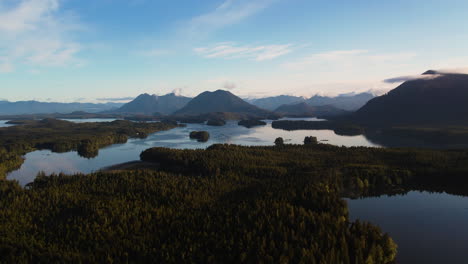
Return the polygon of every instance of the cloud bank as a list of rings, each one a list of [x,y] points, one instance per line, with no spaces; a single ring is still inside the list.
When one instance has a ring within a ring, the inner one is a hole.
[[[71,40],[69,35],[81,27],[75,20],[74,16],[61,16],[60,11],[61,0],[20,0],[14,1],[9,5],[5,2],[0,2],[0,72],[13,72],[18,65],[26,65],[34,68],[39,67],[62,66],[82,63],[75,57],[81,49],[81,44]]]

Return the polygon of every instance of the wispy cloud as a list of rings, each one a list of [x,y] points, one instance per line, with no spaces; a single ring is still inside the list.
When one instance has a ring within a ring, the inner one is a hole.
[[[442,69],[434,70],[435,74],[414,75],[400,76],[392,78],[386,79],[383,81],[386,83],[400,83],[408,81],[417,80],[428,80],[436,78],[441,76],[445,74],[468,74],[468,68],[454,68],[452,69]]]
[[[226,0],[213,10],[201,15],[195,17],[190,20],[187,25],[184,25],[184,30],[192,37],[197,37],[205,35],[231,25],[236,24],[254,15],[271,5],[275,0]]]
[[[76,57],[82,48],[80,44],[69,39],[69,34],[81,28],[72,15],[61,15],[60,10],[61,0],[21,0],[13,2],[15,5],[8,5],[0,3],[0,66],[2,72],[11,72],[20,64],[28,65],[33,67],[56,66],[61,66],[82,63]]]
[[[442,75],[438,74],[435,74],[433,75],[416,75],[400,76],[392,78],[386,79],[383,81],[386,83],[400,83],[408,81],[419,80],[428,80],[436,78]]]
[[[249,46],[242,46],[236,45],[232,43],[221,43],[212,47],[207,47],[195,48],[194,51],[198,54],[206,58],[218,58],[231,59],[244,58],[253,60],[258,61],[262,61],[271,60],[276,58],[287,54],[293,52],[293,44],[277,45]]]
[[[362,66],[365,68],[372,67],[372,65],[384,65],[390,63],[401,63],[406,61],[415,57],[415,53],[406,52],[394,53],[386,53],[380,54],[365,50],[355,49],[357,50],[340,50],[314,54],[305,57],[301,59],[284,64],[285,68],[296,69],[301,69],[314,67],[331,68],[345,68],[343,67],[358,69]]]

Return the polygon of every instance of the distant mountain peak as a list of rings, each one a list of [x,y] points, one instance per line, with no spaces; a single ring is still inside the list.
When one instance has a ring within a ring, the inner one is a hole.
[[[429,70],[425,72],[421,75],[432,75],[441,74],[437,71],[433,70]]]
[[[219,112],[244,113],[254,114],[259,113],[263,114],[267,111],[260,109],[255,106],[250,104],[228,91],[224,90],[217,90],[212,92],[208,91],[202,93],[197,96],[193,99],[184,107],[175,113],[181,115],[192,115],[205,114]]]
[[[175,93],[172,93],[160,96],[153,94],[143,93],[145,94],[141,94],[132,101],[126,104],[116,111],[120,113],[141,114],[152,115],[156,113],[165,114],[170,114],[186,105],[191,98],[176,95]]]
[[[358,122],[366,124],[391,126],[394,125],[439,125],[443,124],[458,125],[464,125],[468,123],[468,108],[466,104],[468,100],[468,75],[464,74],[451,73],[441,74],[439,72],[431,70],[426,74],[435,74],[436,78],[424,78],[423,81],[407,81],[400,85],[383,96],[377,97],[371,100],[354,114],[354,117]]]

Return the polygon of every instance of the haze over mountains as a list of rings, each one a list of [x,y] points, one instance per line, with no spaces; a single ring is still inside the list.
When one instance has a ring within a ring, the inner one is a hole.
[[[327,105],[336,107],[336,108],[348,111],[355,111],[361,107],[371,99],[375,97],[371,92],[365,92],[356,94],[355,93],[347,94],[341,94],[335,97],[332,97],[316,95],[308,99],[303,97],[283,95],[249,100],[249,102],[261,108],[273,111],[279,107],[285,105],[298,104],[304,102],[311,106],[325,106]]]
[[[146,93],[140,95],[132,101],[124,105],[120,108],[114,112],[121,113],[139,114],[148,115],[161,114],[166,115],[171,114],[185,106],[192,98],[177,95],[173,93],[161,96],[154,95],[150,95]]]
[[[283,105],[296,104],[302,102],[306,100],[304,97],[285,95],[281,95],[277,96],[262,98],[246,100],[248,102],[260,108],[261,108],[272,111]]]
[[[82,111],[90,113],[96,113],[116,109],[122,105],[122,103],[104,103],[100,104],[88,103],[69,103],[49,102],[27,101],[20,101],[14,102],[4,101],[0,101],[0,115],[12,115],[35,114],[62,113],[70,113],[78,111]]]
[[[296,104],[283,105],[277,108],[274,112],[282,115],[289,116],[306,117],[304,116],[317,117],[326,117],[344,115],[349,113],[348,111],[337,108],[331,105],[315,106],[311,106],[305,102],[300,103]]]
[[[432,75],[432,77],[423,76],[419,79],[407,81],[385,95],[372,99],[363,107],[356,112],[353,116],[354,121],[365,124],[385,126],[392,125],[468,125],[468,74],[454,74],[440,73],[432,70],[424,73],[423,75]]]

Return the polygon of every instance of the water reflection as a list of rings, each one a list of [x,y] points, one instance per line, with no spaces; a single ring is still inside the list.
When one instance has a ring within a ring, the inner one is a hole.
[[[455,264],[467,263],[468,253],[468,211],[468,197],[456,196],[443,193],[411,192],[405,195],[393,196],[385,196],[355,200],[348,200],[348,204],[351,220],[359,219],[370,222],[379,226],[393,238],[398,245],[398,263],[450,263]]]
[[[308,130],[288,131],[273,129],[269,120],[265,126],[248,129],[239,125],[234,121],[230,121],[223,127],[213,127],[202,124],[189,124],[185,127],[178,128],[149,135],[147,139],[130,139],[126,144],[117,144],[99,150],[99,155],[91,160],[79,156],[77,152],[59,153],[53,153],[49,151],[37,151],[26,154],[24,163],[19,170],[10,173],[7,178],[13,180],[18,180],[22,186],[33,181],[39,171],[43,171],[47,173],[74,173],[78,172],[89,173],[113,165],[130,161],[139,160],[140,153],[146,149],[157,146],[180,149],[206,148],[214,143],[224,143],[244,145],[273,145],[274,140],[278,137],[283,137],[286,143],[295,144],[303,144],[304,136],[314,136],[321,140],[329,140],[325,143],[337,145],[352,146],[378,146],[368,141],[364,136],[338,136],[331,130]],[[203,143],[189,139],[189,133],[196,130],[207,130],[210,134],[210,141]],[[317,119],[308,119],[317,121]]]
[[[118,119],[110,118],[90,118],[86,119],[60,119],[62,120],[71,122],[76,123],[96,122],[111,122],[116,120]]]
[[[8,127],[13,125],[10,124],[5,124],[10,120],[0,120],[0,127]]]

